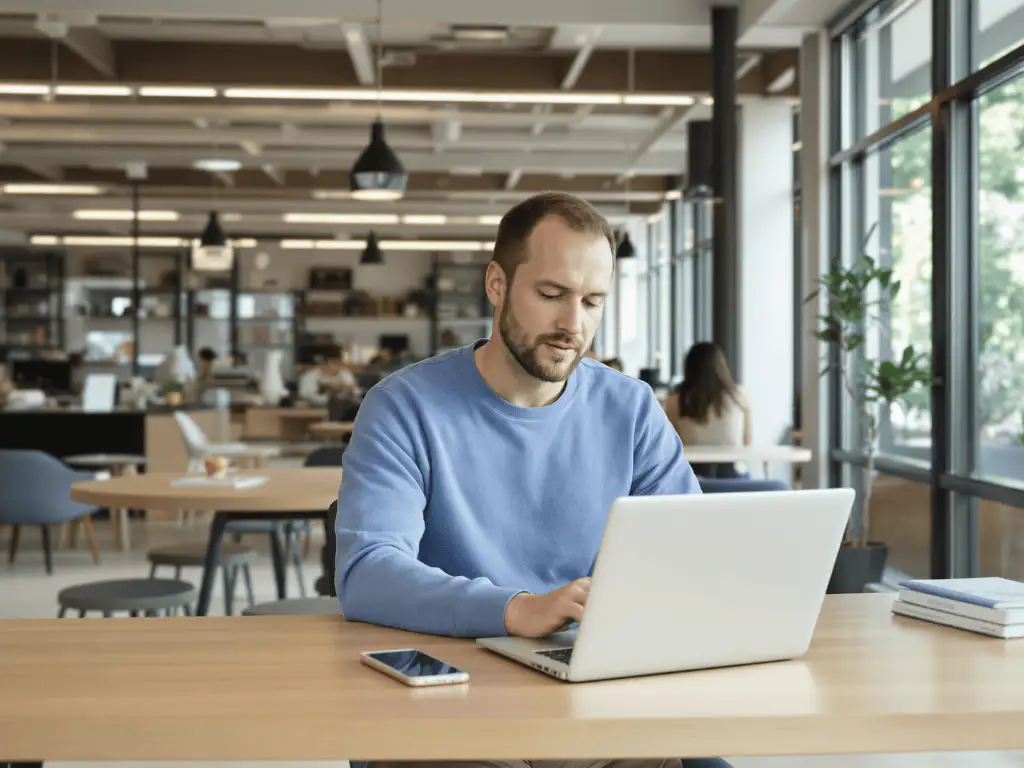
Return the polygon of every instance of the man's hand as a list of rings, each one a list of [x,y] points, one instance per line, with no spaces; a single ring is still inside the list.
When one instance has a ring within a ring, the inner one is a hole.
[[[531,638],[543,637],[564,629],[568,623],[581,621],[590,590],[591,578],[582,578],[564,587],[543,595],[519,594],[510,601],[505,611],[505,628],[509,635]]]

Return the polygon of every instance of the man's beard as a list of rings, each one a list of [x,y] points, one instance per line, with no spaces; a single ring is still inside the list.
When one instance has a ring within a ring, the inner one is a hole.
[[[569,377],[584,355],[583,345],[569,335],[557,333],[538,336],[531,344],[527,333],[517,321],[511,309],[511,303],[507,298],[499,316],[499,331],[506,346],[514,358],[525,372],[536,379],[551,383],[563,382]],[[548,342],[575,346],[573,350],[564,350],[565,356],[575,352],[575,357],[563,374],[556,367],[542,363],[538,356],[538,350]]]

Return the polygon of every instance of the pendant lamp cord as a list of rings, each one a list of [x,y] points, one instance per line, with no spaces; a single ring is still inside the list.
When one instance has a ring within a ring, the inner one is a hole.
[[[378,13],[377,24],[377,55],[376,60],[377,78],[377,96],[378,118],[382,116],[383,63],[383,4],[383,0],[377,0]]]

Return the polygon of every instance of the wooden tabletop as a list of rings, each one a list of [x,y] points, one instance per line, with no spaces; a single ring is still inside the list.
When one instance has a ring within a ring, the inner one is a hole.
[[[310,433],[315,436],[330,438],[333,437],[344,437],[352,434],[355,425],[354,421],[337,422],[331,421],[322,421],[311,424],[308,429]]]
[[[326,616],[0,621],[0,760],[250,760],[596,758],[810,754],[1024,748],[1024,641],[1002,641],[891,615],[889,595],[828,596],[810,652],[797,661],[585,684],[561,683],[460,640],[410,635]],[[358,663],[360,651],[418,647],[471,673],[469,685],[420,690],[408,688]]]
[[[97,453],[95,454],[81,454],[62,457],[62,461],[70,465],[88,467],[111,467],[138,466],[146,463],[146,457],[142,455],[128,454],[113,454]]]
[[[796,463],[806,463],[812,461],[813,455],[809,449],[788,445],[717,446],[697,445],[686,445],[684,449],[684,454],[690,463],[699,463],[761,462],[774,461]]]
[[[268,478],[267,482],[257,487],[238,489],[222,487],[172,485],[174,480],[195,475],[180,473],[153,473],[102,480],[92,480],[71,484],[71,500],[102,507],[171,510],[230,510],[262,512],[325,510],[337,499],[342,473],[341,467],[317,467],[313,468],[268,468],[238,472],[238,476],[256,476]]]

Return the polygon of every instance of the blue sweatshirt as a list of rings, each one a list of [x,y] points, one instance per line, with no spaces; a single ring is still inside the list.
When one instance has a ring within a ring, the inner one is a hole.
[[[470,346],[404,368],[371,389],[360,408],[350,445],[345,454],[337,524],[337,589],[347,619],[435,634],[475,637],[505,635],[504,614],[508,602],[520,592],[545,593],[591,574],[611,503],[621,496],[701,493],[679,439],[649,385],[584,358],[571,375],[560,398],[546,407],[522,408],[504,401],[488,387],[475,365]]]

